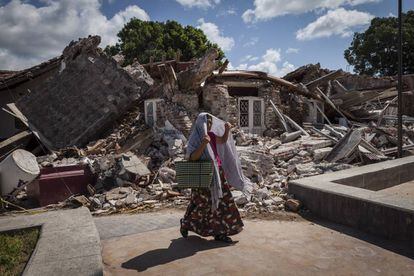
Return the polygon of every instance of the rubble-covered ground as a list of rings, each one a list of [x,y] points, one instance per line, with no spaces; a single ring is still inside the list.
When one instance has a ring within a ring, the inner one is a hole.
[[[216,53],[208,52],[205,58],[181,73],[169,72],[162,81],[152,80],[141,65],[136,64],[127,68],[121,68],[114,59],[106,56],[96,49],[97,44],[82,40],[78,43],[71,43],[66,49],[64,73],[60,72],[46,85],[54,87],[67,77],[71,77],[71,72],[83,64],[97,82],[88,91],[99,100],[99,92],[104,88],[108,101],[100,99],[99,108],[95,106],[97,112],[89,110],[92,103],[83,101],[71,102],[71,106],[85,111],[84,117],[91,121],[87,124],[76,124],[77,114],[71,109],[67,118],[64,113],[65,105],[61,97],[55,96],[56,105],[49,108],[51,113],[57,113],[69,126],[55,120],[42,109],[49,96],[41,93],[53,93],[42,89],[29,94],[19,103],[35,118],[39,129],[49,136],[49,146],[72,143],[77,146],[43,149],[50,154],[36,157],[40,168],[81,165],[95,176],[95,181],[87,185],[88,195],[74,194],[62,202],[41,208],[70,208],[85,205],[96,215],[154,210],[162,208],[186,208],[191,194],[191,189],[179,190],[176,186],[174,162],[184,159],[186,140],[190,126],[190,118],[195,118],[194,110],[172,102],[170,94],[185,89],[191,89],[178,95],[193,103],[193,99],[199,99],[195,92],[215,68]],[[382,113],[369,123],[353,122],[344,116],[346,124],[304,124],[300,126],[284,114],[278,115],[282,128],[269,130],[262,136],[246,133],[236,126],[232,131],[245,175],[255,184],[252,194],[245,194],[235,190],[231,191],[242,215],[268,215],[289,211],[298,212],[302,204],[287,193],[289,180],[338,171],[365,164],[389,159],[397,144],[395,120],[388,120]],[[336,95],[339,107],[325,98],[330,112],[337,116],[347,112],[364,110],[365,98],[374,101],[373,92],[347,91],[333,76],[340,73],[321,69],[317,66],[308,66],[288,75],[287,79],[298,84],[277,80],[305,94],[315,96],[315,90],[325,89],[327,95]],[[143,104],[149,93],[156,95],[163,92],[166,96],[162,98],[167,111],[162,124],[158,123],[150,128],[145,122]],[[26,186],[21,186],[2,200],[2,211],[7,212],[11,210],[33,207],[27,193]],[[371,116],[380,108],[385,111],[393,102],[386,97],[394,97],[394,91],[381,91],[382,103],[370,106]],[[403,128],[405,145],[413,145],[414,131],[412,124],[406,123]],[[119,84],[129,88],[118,92],[112,88],[110,79],[112,74],[117,75]],[[74,85],[78,94],[83,95],[83,88],[88,87],[89,80]],[[58,138],[53,134],[71,128],[71,138],[60,133]],[[31,102],[30,96],[42,94],[38,104]],[[353,106],[351,93],[360,93],[359,99]],[[341,80],[352,84],[350,75],[344,75]],[[380,80],[388,90],[393,83]],[[63,85],[56,93],[67,95]],[[48,124],[42,120],[45,116],[54,123]],[[109,75],[100,75],[102,67]],[[374,84],[363,79],[361,83]],[[39,141],[41,145],[44,137],[40,136]],[[103,110],[102,114],[94,114]]]
[[[175,178],[174,161],[182,160],[184,156],[186,140],[177,130],[167,123],[166,127],[154,130],[144,127],[141,118],[135,116],[136,111],[132,111],[120,125],[107,138],[92,142],[83,149],[71,148],[58,151],[46,156],[37,157],[40,167],[85,164],[90,170],[98,175],[96,184],[88,190],[90,196],[73,196],[61,203],[47,207],[51,208],[74,207],[82,205],[86,206],[96,215],[154,210],[162,208],[185,208],[191,195],[191,189],[179,190],[175,187]],[[255,187],[251,196],[236,190],[232,191],[236,204],[243,215],[261,214],[266,215],[287,210],[297,212],[300,207],[300,203],[289,195],[287,190],[289,180],[346,169],[360,164],[351,165],[344,163],[330,163],[323,160],[332,149],[334,142],[318,135],[303,136],[293,142],[283,143],[278,138],[262,137],[257,135],[247,134],[237,129],[232,130],[245,175],[255,183]],[[117,149],[122,148],[128,136],[134,136],[134,132],[123,130],[122,126],[130,130],[136,128],[142,133],[148,132],[147,141],[139,141],[147,145],[145,150],[135,149],[123,154],[117,154]],[[19,193],[20,201],[24,200],[24,193]],[[328,130],[322,131],[329,134]],[[131,163],[135,166],[132,170]],[[378,138],[379,142],[384,138]]]

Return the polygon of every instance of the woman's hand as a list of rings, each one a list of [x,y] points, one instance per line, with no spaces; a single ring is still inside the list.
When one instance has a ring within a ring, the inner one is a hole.
[[[205,145],[209,144],[211,140],[210,136],[209,135],[205,135],[202,140],[202,143]]]
[[[200,159],[201,155],[202,155],[205,148],[210,142],[210,140],[211,140],[209,135],[206,135],[202,138],[200,146],[194,151],[191,154],[189,159],[192,161],[196,161]]]
[[[228,139],[230,131],[232,127],[232,125],[228,122],[227,121],[224,125],[225,129],[225,131],[222,137],[218,136],[217,135],[216,141],[217,143],[222,144],[226,143]]]

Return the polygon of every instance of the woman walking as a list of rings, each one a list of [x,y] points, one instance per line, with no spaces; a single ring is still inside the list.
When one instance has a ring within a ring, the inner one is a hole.
[[[231,243],[232,239],[229,236],[239,233],[243,228],[243,223],[230,191],[229,186],[230,185],[241,191],[248,192],[251,190],[251,182],[243,175],[240,163],[233,140],[230,134],[231,125],[207,113],[200,113],[193,127],[192,132],[189,138],[186,157],[189,161],[206,160],[212,160],[214,167],[213,181],[210,189],[192,189],[191,199],[183,219],[181,219],[181,225],[180,232],[185,239],[188,235],[188,231],[192,231],[202,236],[214,236],[215,240]]]

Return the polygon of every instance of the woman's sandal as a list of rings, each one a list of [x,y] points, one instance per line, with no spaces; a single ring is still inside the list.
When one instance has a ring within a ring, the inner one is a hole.
[[[181,224],[180,228],[180,232],[183,238],[187,238],[188,236],[188,230],[183,228],[182,225],[182,218],[180,221],[180,226]]]
[[[227,243],[231,243],[233,242],[231,238],[225,235],[217,235],[216,237],[215,235],[215,240],[217,241],[221,241]]]
[[[183,238],[187,238],[188,236],[188,230],[181,228],[180,227],[180,232]]]

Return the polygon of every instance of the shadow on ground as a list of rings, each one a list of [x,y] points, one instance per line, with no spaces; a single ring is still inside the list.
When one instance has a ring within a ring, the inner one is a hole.
[[[127,261],[122,264],[122,268],[136,270],[140,272],[147,270],[149,268],[168,263],[180,259],[186,258],[194,255],[198,252],[207,250],[229,246],[233,245],[238,242],[233,242],[232,244],[228,244],[221,242],[213,240],[209,240],[201,238],[197,236],[189,236],[187,239],[181,238],[171,240],[171,243],[168,248],[157,249],[146,252]]]
[[[392,240],[366,233],[357,229],[347,226],[323,220],[311,214],[302,214],[301,216],[305,219],[311,222],[336,231],[341,233],[367,242],[400,255],[410,258],[414,260],[414,249],[410,246],[409,242],[404,242],[400,241]]]

